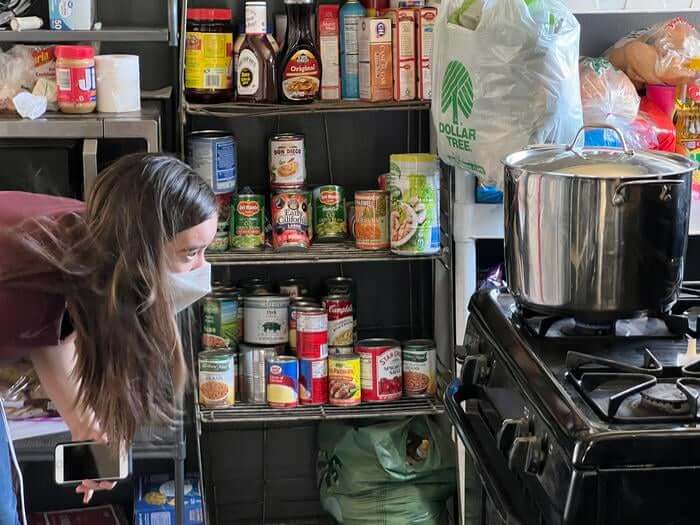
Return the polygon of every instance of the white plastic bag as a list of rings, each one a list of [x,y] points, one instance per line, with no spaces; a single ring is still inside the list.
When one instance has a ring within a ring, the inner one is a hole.
[[[437,133],[438,153],[444,162],[467,170],[479,176],[482,183],[503,188],[501,158],[532,143],[569,143],[582,125],[582,117],[578,67],[580,27],[576,19],[564,5],[555,0],[540,0],[526,4],[524,0],[484,0],[480,20],[473,30],[448,22],[449,15],[460,8],[460,0],[443,0],[435,26],[432,117]]]

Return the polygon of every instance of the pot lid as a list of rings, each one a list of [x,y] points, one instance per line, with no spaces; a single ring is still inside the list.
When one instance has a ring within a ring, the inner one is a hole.
[[[634,151],[627,146],[623,136],[618,129],[608,125],[582,126],[571,145],[549,145],[533,146],[525,150],[510,154],[502,161],[507,167],[552,175],[589,178],[649,178],[682,174],[698,168],[697,163],[679,154],[653,151]],[[605,148],[580,148],[575,146],[582,131],[588,128],[607,128],[615,131],[623,145],[623,149]]]

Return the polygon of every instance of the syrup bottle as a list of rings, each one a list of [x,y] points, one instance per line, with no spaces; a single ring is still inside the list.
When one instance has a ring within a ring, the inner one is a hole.
[[[243,102],[273,103],[277,101],[276,72],[276,51],[271,44],[267,34],[266,21],[267,23],[266,2],[262,1],[245,2],[245,16],[246,34],[238,49],[236,49],[235,70],[237,94],[237,100]]]

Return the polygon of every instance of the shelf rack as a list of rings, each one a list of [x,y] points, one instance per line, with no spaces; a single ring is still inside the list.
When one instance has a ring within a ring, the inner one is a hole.
[[[376,418],[387,417],[403,417],[417,415],[436,415],[444,413],[444,407],[436,398],[406,398],[400,400],[384,403],[364,403],[358,406],[346,407],[328,405],[316,406],[303,406],[287,409],[277,409],[264,405],[252,405],[240,404],[231,408],[221,409],[200,409],[200,422],[205,423],[281,422],[286,421],[319,420]]]
[[[70,31],[60,31],[45,29],[22,31],[12,31],[8,30],[0,31],[0,42],[27,43],[50,43],[73,42],[132,42],[136,43],[151,42],[169,42],[170,34],[168,27],[109,27],[98,30]]]

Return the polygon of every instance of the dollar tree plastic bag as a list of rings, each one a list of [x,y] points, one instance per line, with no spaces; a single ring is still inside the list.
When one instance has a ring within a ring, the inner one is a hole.
[[[455,493],[456,483],[455,451],[453,443],[432,420],[422,416],[363,426],[337,422],[322,423],[319,427],[318,477],[322,507],[341,524],[435,525],[447,523],[446,502]]]
[[[534,143],[570,143],[582,124],[578,63],[580,27],[576,19],[564,5],[556,0],[465,0],[442,0],[435,26],[432,117],[437,134],[438,153],[444,162],[480,176],[482,184],[502,188],[502,173],[501,158]]]

